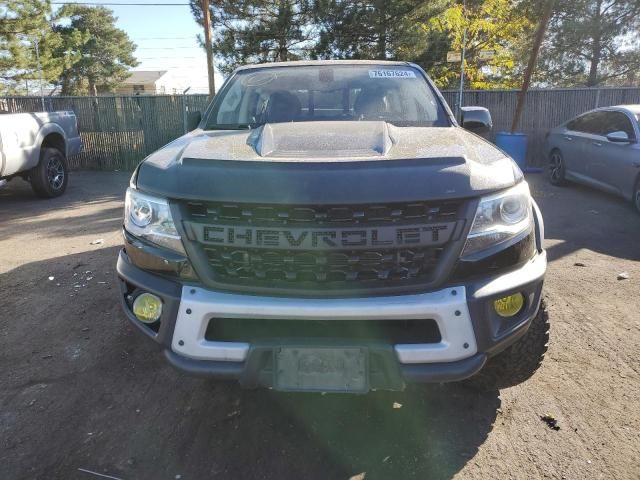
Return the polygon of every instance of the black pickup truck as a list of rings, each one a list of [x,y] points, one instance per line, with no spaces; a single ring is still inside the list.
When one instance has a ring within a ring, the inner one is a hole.
[[[547,261],[543,246],[543,220],[520,170],[506,154],[476,134],[492,128],[488,110],[478,107],[463,107],[460,125],[422,68],[406,62],[355,61],[283,62],[239,68],[224,84],[194,130],[147,157],[134,172],[125,198],[124,245],[117,262],[123,308],[132,324],[161,346],[169,363],[188,373],[216,378],[234,378],[247,387],[266,387],[284,391],[363,392],[378,389],[401,389],[409,382],[443,382],[465,380],[489,388],[502,388],[527,380],[539,366],[548,344],[548,319],[540,298]]]

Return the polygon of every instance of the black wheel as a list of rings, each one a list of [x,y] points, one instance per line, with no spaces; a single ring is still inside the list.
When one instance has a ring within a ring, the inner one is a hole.
[[[31,170],[29,176],[32,187],[35,193],[42,198],[52,198],[62,195],[66,189],[68,181],[68,171],[66,159],[62,153],[58,149],[52,148],[42,148],[41,151],[39,164]]]
[[[550,183],[554,185],[559,186],[566,184],[565,173],[565,164],[561,152],[558,150],[553,150],[550,155],[549,164],[549,169],[548,174]]]
[[[480,372],[469,380],[472,387],[483,390],[490,390],[506,388],[517,385],[529,379],[537,370],[540,366],[548,347],[549,339],[549,317],[544,301],[542,301],[538,311],[524,337],[496,356],[491,358]]]
[[[633,197],[633,202],[637,212],[640,213],[640,178],[639,178],[634,188]]]

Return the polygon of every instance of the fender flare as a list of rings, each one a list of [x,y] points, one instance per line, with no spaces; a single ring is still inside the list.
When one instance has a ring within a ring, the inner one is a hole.
[[[32,146],[32,154],[31,156],[32,160],[28,166],[28,168],[32,168],[36,166],[40,159],[41,151],[44,140],[47,136],[53,133],[58,134],[62,137],[64,144],[64,151],[62,152],[66,158],[67,150],[67,138],[65,132],[58,124],[50,122],[51,123],[45,123],[39,130],[35,140]]]
[[[36,140],[35,145],[40,149],[43,142],[46,136],[53,133],[59,134],[62,138],[66,147],[64,153],[66,157],[67,143],[67,136],[65,132],[60,125],[51,122],[43,125],[39,131]]]

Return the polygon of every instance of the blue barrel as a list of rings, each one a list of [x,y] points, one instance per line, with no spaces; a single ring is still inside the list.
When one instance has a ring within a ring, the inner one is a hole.
[[[498,132],[496,135],[496,145],[503,150],[516,161],[521,170],[525,170],[528,136],[526,133],[522,133],[518,132],[514,133],[506,132]]]

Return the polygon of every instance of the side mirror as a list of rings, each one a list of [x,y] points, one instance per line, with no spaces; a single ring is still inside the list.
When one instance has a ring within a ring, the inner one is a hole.
[[[481,107],[461,107],[461,123],[462,127],[472,132],[480,134],[489,132],[493,126],[491,115],[488,109]]]
[[[202,116],[200,111],[196,111],[192,112],[188,112],[186,116],[186,123],[187,131],[191,131],[197,128],[202,119]]]
[[[632,141],[631,140],[626,132],[622,131],[616,131],[609,133],[606,137],[609,142],[616,143],[629,143]]]

